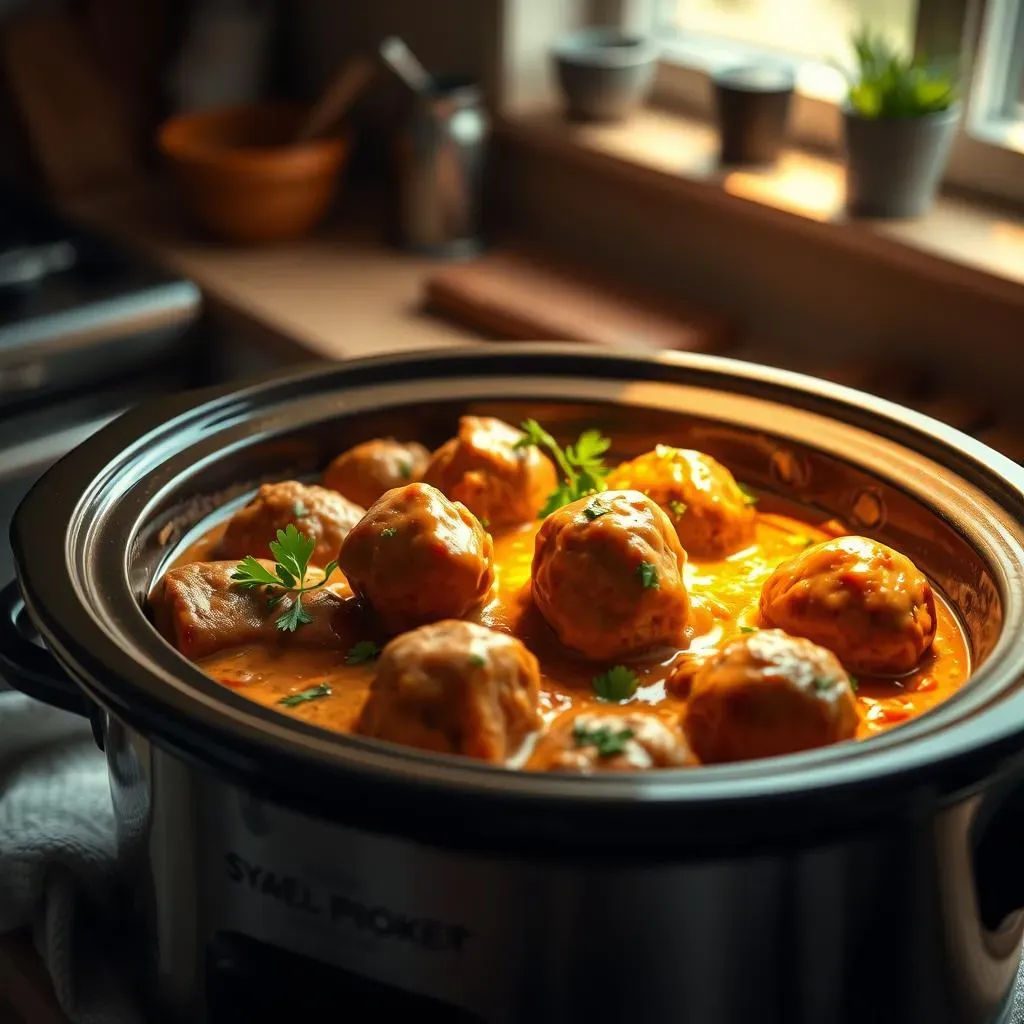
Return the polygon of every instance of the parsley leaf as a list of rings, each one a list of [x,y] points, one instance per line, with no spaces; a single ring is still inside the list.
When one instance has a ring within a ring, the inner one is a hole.
[[[538,519],[544,519],[555,511],[574,500],[576,496],[574,495],[572,487],[566,483],[560,483],[548,498],[538,515]]]
[[[293,506],[293,514],[295,518],[303,518],[309,515],[309,511],[301,500],[297,500]]]
[[[747,506],[752,506],[757,504],[759,500],[757,493],[743,483],[737,482],[737,486],[743,496],[744,502]]]
[[[485,517],[477,517],[479,522],[481,526],[485,531],[489,529],[490,524],[488,519]]]
[[[347,665],[357,665],[374,660],[380,655],[380,649],[378,645],[372,641],[358,641],[349,651],[345,660]]]
[[[249,589],[259,586],[279,586],[279,582],[275,574],[268,570],[254,556],[246,556],[235,568],[230,578],[234,584],[245,589]]]
[[[623,752],[628,741],[633,738],[634,734],[632,730],[626,727],[617,729],[609,725],[593,726],[578,721],[574,724],[573,737],[576,746],[594,746],[599,756],[604,757],[614,756]]]
[[[276,624],[280,630],[294,632],[302,625],[308,624],[313,621],[312,617],[303,607],[301,603],[301,593],[295,595],[295,597],[284,613],[278,619]]]
[[[643,561],[637,568],[636,572],[640,579],[644,589],[659,589],[660,583],[656,567],[651,562]]]
[[[687,510],[687,506],[684,502],[677,500],[671,500],[668,504],[673,515],[677,518],[683,517]]]
[[[584,507],[583,512],[587,519],[591,521],[611,512],[613,508],[608,503],[601,500],[600,497],[596,497]]]
[[[307,702],[319,699],[332,694],[332,689],[329,684],[323,683],[302,691],[292,694],[280,699],[278,703],[284,706],[291,707]]]
[[[815,690],[820,693],[824,693],[830,691],[834,686],[834,680],[824,677],[817,676],[812,679],[812,684]]]
[[[851,688],[855,694],[858,690],[858,680],[852,675],[848,675],[848,681]]]
[[[294,524],[289,524],[284,531],[278,529],[276,540],[270,542],[270,550],[276,561],[276,571],[283,585],[289,589],[303,579],[315,546],[313,538],[300,533]]]
[[[302,625],[312,622],[312,618],[302,605],[302,598],[305,593],[322,588],[338,565],[334,560],[325,567],[323,578],[307,585],[305,579],[315,544],[314,540],[299,532],[295,524],[289,524],[286,529],[277,531],[276,538],[269,546],[275,560],[274,573],[269,572],[254,556],[247,556],[237,564],[230,578],[234,584],[243,588],[267,587],[267,608],[276,608],[286,596],[291,596],[291,603],[275,622],[281,631],[294,632]]]
[[[740,626],[740,632],[744,634],[749,634],[754,633],[758,631],[756,627],[748,626]]]
[[[403,460],[398,463],[398,471],[400,476],[406,480],[411,479],[412,473],[412,465],[410,461],[406,460]]]
[[[482,667],[486,665],[486,658],[482,655],[478,653],[471,653],[468,660],[470,664],[476,667]]]
[[[525,435],[512,447],[519,449],[534,446],[547,450],[557,464],[563,479],[548,499],[540,513],[539,518],[544,518],[559,508],[573,501],[604,489],[607,472],[603,457],[612,442],[594,429],[583,431],[576,442],[562,449],[551,434],[532,419],[528,419],[519,425]]]
[[[381,530],[381,534],[380,534],[382,538],[389,538],[394,537],[397,533],[397,527],[386,527]]]
[[[635,692],[639,684],[639,678],[634,672],[622,665],[617,665],[605,672],[594,677],[592,681],[593,689],[600,699],[607,701],[620,702],[629,699]]]

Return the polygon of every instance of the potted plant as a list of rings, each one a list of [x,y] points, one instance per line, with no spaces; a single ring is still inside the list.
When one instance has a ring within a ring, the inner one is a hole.
[[[919,216],[929,210],[946,166],[960,113],[955,77],[947,67],[898,53],[883,36],[864,28],[852,39],[858,67],[851,79],[844,114],[846,157],[847,206],[850,212],[860,216],[902,218]]]

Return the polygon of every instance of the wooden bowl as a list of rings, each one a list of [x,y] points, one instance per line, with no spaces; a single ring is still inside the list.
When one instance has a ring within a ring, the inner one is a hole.
[[[325,216],[350,149],[349,139],[339,137],[296,143],[291,141],[307,111],[305,107],[280,104],[219,109],[181,115],[166,122],[158,132],[158,146],[173,170],[184,204],[198,225],[221,240],[246,244],[266,243],[298,238],[309,232]]]

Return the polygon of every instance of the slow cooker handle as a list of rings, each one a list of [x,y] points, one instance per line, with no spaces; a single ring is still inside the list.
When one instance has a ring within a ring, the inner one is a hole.
[[[92,719],[94,706],[64,672],[53,657],[38,641],[38,637],[30,620],[16,581],[12,581],[0,591],[0,676],[17,690],[57,708]]]

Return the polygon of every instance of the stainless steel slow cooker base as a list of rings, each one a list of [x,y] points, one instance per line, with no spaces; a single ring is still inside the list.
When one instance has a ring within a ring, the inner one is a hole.
[[[997,933],[983,933],[972,910],[970,831],[974,799],[895,830],[803,850],[678,864],[595,857],[593,861],[538,857],[532,861],[458,853],[317,820],[261,800],[150,746],[113,721],[106,733],[124,854],[141,922],[147,922],[151,999],[177,1024],[214,1024],[222,1018],[208,1007],[236,1007],[247,998],[260,1007],[283,992],[300,1020],[305,997],[388,1014],[389,999],[421,1020],[486,1022],[628,1020],[643,1024],[747,1024],[864,1024],[995,1024],[1003,1019],[1017,969],[1024,921],[1018,913]],[[284,951],[333,968],[316,973],[321,991],[310,994],[291,984]]]

